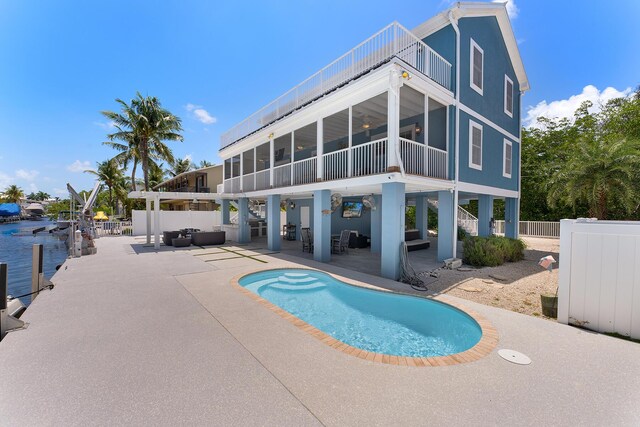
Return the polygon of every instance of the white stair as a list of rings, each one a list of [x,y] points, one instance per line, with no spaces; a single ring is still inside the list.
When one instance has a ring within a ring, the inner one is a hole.
[[[478,221],[477,217],[476,217],[460,206],[458,206],[458,216],[457,220],[458,226],[465,230],[469,234],[474,236],[478,234]],[[428,205],[434,212],[438,212],[438,200],[428,200]]]

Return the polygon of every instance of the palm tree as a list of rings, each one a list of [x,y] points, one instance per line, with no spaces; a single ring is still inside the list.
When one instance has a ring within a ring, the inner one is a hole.
[[[182,129],[180,119],[162,107],[157,97],[144,97],[138,92],[133,100],[128,104],[120,99],[115,100],[121,107],[121,113],[105,111],[101,113],[115,124],[117,131],[107,136],[110,141],[109,145],[121,151],[119,159],[123,165],[133,161],[132,183],[135,183],[135,169],[138,163],[142,166],[145,190],[149,191],[149,160],[165,160],[172,164],[174,160],[171,151],[163,141],[183,141],[183,137],[179,133]],[[119,140],[123,143],[114,143]]]
[[[199,164],[198,168],[202,168],[214,166],[214,164],[210,162],[205,160],[201,160]]]
[[[109,202],[113,215],[116,211],[115,206],[114,191],[120,184],[123,173],[115,159],[111,159],[103,162],[97,162],[97,170],[85,170],[85,172],[95,175],[98,179],[107,186],[109,195]]]
[[[618,205],[622,207],[629,213],[633,211],[640,189],[638,185],[638,170],[640,170],[640,144],[636,141],[621,139],[610,141],[604,138],[590,138],[579,140],[575,147],[575,152],[570,155],[565,163],[556,167],[557,171],[550,181],[548,199],[549,204],[554,207],[560,202],[575,208],[581,202],[586,203],[589,208],[589,215],[599,219],[606,219],[610,207]]]
[[[169,168],[168,173],[174,177],[183,173],[191,171],[193,168],[193,164],[189,158],[182,159],[178,158],[172,163],[170,170]]]
[[[163,169],[164,165],[163,164],[159,164],[153,161],[150,161],[149,169],[149,186],[152,188],[163,182],[165,179],[165,170]]]
[[[22,189],[16,185],[9,185],[5,190],[2,197],[10,203],[17,203],[24,197],[24,193]]]

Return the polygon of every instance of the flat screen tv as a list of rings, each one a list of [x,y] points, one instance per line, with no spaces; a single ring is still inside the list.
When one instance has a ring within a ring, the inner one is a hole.
[[[354,202],[344,201],[342,205],[342,218],[360,218],[362,214],[363,206],[363,202]]]

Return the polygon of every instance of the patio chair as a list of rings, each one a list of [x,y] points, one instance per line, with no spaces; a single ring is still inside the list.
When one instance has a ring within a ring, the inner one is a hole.
[[[310,228],[302,228],[301,230],[302,244],[302,248],[303,252],[308,251],[309,253],[313,253],[313,236],[311,232]]]
[[[349,240],[351,232],[350,230],[342,230],[339,239],[332,239],[332,253],[340,254],[344,252],[348,253]]]

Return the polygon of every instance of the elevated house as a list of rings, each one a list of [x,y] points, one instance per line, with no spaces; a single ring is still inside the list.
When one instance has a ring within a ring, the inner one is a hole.
[[[456,256],[459,203],[475,199],[479,201],[478,235],[489,235],[494,199],[505,199],[506,236],[516,237],[519,213],[521,94],[530,88],[506,9],[502,3],[459,3],[410,31],[395,21],[222,135],[219,154],[224,161],[223,182],[216,191],[222,197],[223,221],[228,221],[230,202],[239,207],[239,241],[250,241],[250,207],[266,202],[268,248],[278,250],[281,244],[280,208],[286,205],[287,221],[297,225],[298,236],[302,227],[310,227],[314,240],[314,259],[327,263],[331,258],[331,237],[344,229],[356,230],[370,239],[371,252],[380,254],[382,276],[397,279],[400,273],[400,248],[405,236],[405,206],[416,203],[417,230],[422,238],[427,238],[427,208],[437,209],[438,221],[437,254],[440,260]]]
[[[213,200],[208,200],[197,196],[201,193],[215,193],[219,184],[222,183],[223,165],[214,165],[182,173],[168,179],[153,187],[153,192],[185,194],[185,198],[180,198],[168,199],[162,202],[168,207],[168,210],[183,211],[193,210],[210,211],[218,209],[219,205]],[[186,196],[188,192],[189,197]]]

